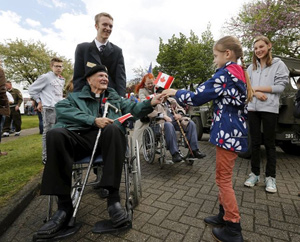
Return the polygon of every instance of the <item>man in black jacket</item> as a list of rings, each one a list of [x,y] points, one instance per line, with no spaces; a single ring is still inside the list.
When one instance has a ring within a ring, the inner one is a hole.
[[[97,36],[93,41],[89,43],[87,42],[79,44],[76,49],[75,54],[74,74],[73,78],[74,88],[74,92],[80,91],[86,83],[84,76],[93,66],[103,64],[108,68],[109,82],[109,86],[115,89],[120,96],[124,97],[126,92],[126,77],[124,60],[123,56],[122,49],[110,42],[108,40],[111,34],[113,26],[113,19],[111,15],[103,12],[96,15],[95,18],[95,27],[97,31]]]

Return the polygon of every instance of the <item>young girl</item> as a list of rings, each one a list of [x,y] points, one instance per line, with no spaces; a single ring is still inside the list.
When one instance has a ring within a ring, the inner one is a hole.
[[[240,223],[240,216],[232,182],[233,169],[238,152],[243,152],[247,150],[247,131],[246,122],[244,116],[244,110],[246,101],[250,101],[252,96],[252,90],[245,69],[242,47],[239,41],[234,37],[230,36],[226,36],[216,42],[213,49],[214,61],[218,69],[212,78],[197,87],[195,93],[190,91],[169,89],[164,91],[163,94],[168,95],[175,95],[179,102],[194,106],[198,106],[213,100],[214,110],[214,119],[211,127],[210,142],[216,145],[216,183],[219,189],[218,199],[220,204],[219,209],[219,214],[215,216],[211,216],[204,219],[205,223],[217,226],[223,226],[213,228],[213,236],[220,241],[243,241]],[[240,59],[243,67],[237,64],[238,59]]]
[[[261,160],[260,155],[260,148],[262,136],[261,131],[261,124],[262,122],[264,136],[263,141],[266,149],[267,161],[265,175],[266,191],[272,193],[277,192],[275,176],[276,178],[276,159],[275,136],[275,130],[277,122],[277,118],[279,111],[279,98],[285,87],[288,82],[289,74],[288,68],[286,66],[279,58],[272,58],[271,51],[272,45],[269,39],[264,36],[260,36],[255,38],[254,45],[253,63],[248,67],[248,71],[253,89],[255,91],[253,101],[248,104],[248,111],[249,127],[252,147],[251,150],[251,173],[244,184],[245,186],[252,187],[259,182],[260,168],[260,164]]]

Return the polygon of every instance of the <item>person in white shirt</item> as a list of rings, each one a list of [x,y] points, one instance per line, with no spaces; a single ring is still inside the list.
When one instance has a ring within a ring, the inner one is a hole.
[[[63,91],[65,80],[61,75],[63,68],[63,61],[58,58],[52,58],[50,64],[51,71],[47,73],[40,76],[29,88],[29,93],[32,99],[33,99],[38,103],[37,110],[42,113],[43,121],[43,132],[42,139],[43,143],[42,160],[45,165],[47,159],[46,154],[46,134],[49,129],[55,124],[56,119],[55,104],[59,101],[63,99]]]

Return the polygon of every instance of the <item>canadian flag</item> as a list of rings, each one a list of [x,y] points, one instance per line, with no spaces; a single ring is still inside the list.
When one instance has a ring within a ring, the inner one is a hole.
[[[174,80],[174,77],[173,77],[161,72],[160,71],[155,81],[154,80],[154,85],[155,83],[156,87],[161,87],[165,89],[171,88],[170,87],[172,84]]]
[[[130,113],[129,113],[127,114],[126,114],[114,120],[118,120],[121,124],[128,119],[134,116]]]

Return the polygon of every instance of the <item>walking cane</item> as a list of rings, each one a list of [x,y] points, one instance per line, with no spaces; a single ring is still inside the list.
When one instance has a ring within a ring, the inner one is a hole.
[[[189,150],[193,157],[195,157],[193,153],[189,143],[186,136],[184,131],[179,120],[178,119],[176,120],[182,134],[186,143],[188,146]],[[174,114],[176,114],[176,112],[174,108],[173,108],[171,103],[171,108]]]
[[[75,223],[76,216],[79,206],[83,193],[84,190],[87,183],[87,182],[91,169],[94,160],[94,156],[98,145],[98,143],[101,133],[101,129],[100,127],[95,141],[95,145],[94,145],[92,154],[89,163],[86,175],[84,181],[82,185],[82,188],[79,195],[77,205],[76,203],[72,217],[69,222],[68,226],[73,227],[74,227]],[[104,112],[102,117],[106,117],[108,110],[109,107],[115,109],[116,114],[118,112],[118,108],[117,108],[108,102],[106,102],[104,108]]]

